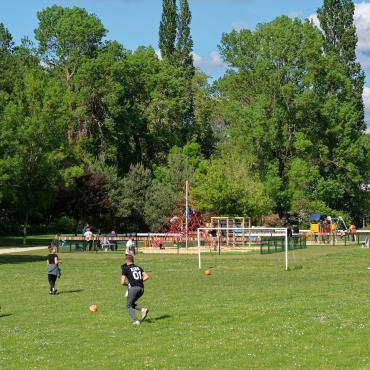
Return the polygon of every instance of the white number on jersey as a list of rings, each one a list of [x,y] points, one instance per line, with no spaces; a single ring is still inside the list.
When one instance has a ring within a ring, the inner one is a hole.
[[[139,270],[137,271],[133,271],[132,273],[135,280],[142,280],[141,271]]]

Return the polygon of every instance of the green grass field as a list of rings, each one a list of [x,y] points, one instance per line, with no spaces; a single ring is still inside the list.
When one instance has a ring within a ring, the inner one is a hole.
[[[52,240],[54,236],[55,235],[32,235],[27,237],[27,241],[26,246],[45,246],[49,245]],[[0,249],[2,248],[17,247],[22,247],[23,240],[22,236],[0,236]]]
[[[208,255],[203,258],[204,268],[212,267],[212,276],[207,276],[197,270],[197,255],[138,255],[136,261],[152,276],[146,284],[146,291],[140,302],[150,310],[147,320],[137,327],[133,326],[123,304],[123,288],[118,284],[122,254],[110,253],[63,254],[63,277],[56,282],[60,295],[49,296],[44,252],[0,256],[0,305],[0,369],[298,369],[370,369],[369,337],[370,275],[370,251],[356,247],[315,246],[289,253],[292,271],[284,271],[284,257],[282,253],[267,255]],[[100,310],[95,314],[89,312],[88,307],[93,303],[97,304]],[[294,269],[295,265],[302,265],[303,269]]]

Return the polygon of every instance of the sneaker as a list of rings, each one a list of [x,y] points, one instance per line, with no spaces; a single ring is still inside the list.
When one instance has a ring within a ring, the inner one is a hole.
[[[52,294],[55,295],[57,294],[57,289],[53,290]]]
[[[133,325],[140,325],[140,321],[137,320],[133,322]]]
[[[141,311],[142,320],[143,320],[145,319],[147,315],[149,310],[147,308],[143,308]]]

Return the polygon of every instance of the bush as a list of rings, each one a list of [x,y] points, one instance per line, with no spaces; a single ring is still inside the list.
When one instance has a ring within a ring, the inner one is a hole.
[[[75,232],[76,224],[76,220],[68,216],[61,216],[61,217],[54,220],[47,225],[46,224],[46,229],[47,233],[57,234],[64,233],[73,233]]]
[[[62,216],[58,218],[52,219],[47,223],[43,222],[38,224],[33,223],[29,226],[27,231],[28,235],[56,234],[67,233],[75,233],[76,223],[75,219],[68,216]],[[21,234],[20,233],[19,229],[17,234]]]
[[[283,227],[284,225],[283,221],[281,220],[277,214],[272,214],[264,216],[263,217],[262,222],[262,226],[267,227]]]

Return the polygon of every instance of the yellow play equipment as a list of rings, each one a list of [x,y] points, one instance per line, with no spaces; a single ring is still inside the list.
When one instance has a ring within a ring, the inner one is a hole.
[[[332,236],[334,242],[337,231],[340,232],[340,231],[345,232],[347,229],[345,222],[342,217],[335,217],[327,216],[316,213],[315,214],[311,214],[310,219],[310,233],[313,237],[316,243],[320,241],[324,243],[329,243],[330,239],[330,236]]]
[[[341,216],[336,217],[326,216],[316,213],[310,215],[310,229],[311,233],[318,233],[323,231],[321,230],[320,229],[320,221],[326,221],[327,224],[330,224],[330,232],[334,232],[338,229],[339,230],[347,230],[347,226],[346,226],[345,222]]]

